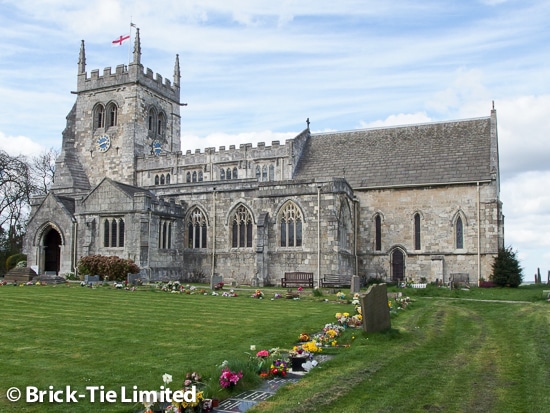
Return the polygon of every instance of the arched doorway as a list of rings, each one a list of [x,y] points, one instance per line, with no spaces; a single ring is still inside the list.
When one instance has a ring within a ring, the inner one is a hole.
[[[398,282],[404,280],[404,264],[405,262],[404,257],[404,253],[398,248],[393,250],[391,256],[392,276],[392,280]]]
[[[61,236],[57,230],[50,228],[44,237],[44,272],[54,272],[58,276],[60,268],[61,248],[62,242]]]

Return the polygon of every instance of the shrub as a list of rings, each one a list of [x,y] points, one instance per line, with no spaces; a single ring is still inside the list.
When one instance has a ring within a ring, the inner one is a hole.
[[[114,256],[91,255],[91,256],[82,257],[78,263],[78,270],[80,274],[99,275],[103,278],[107,277],[111,280],[116,281],[124,281],[128,274],[136,274],[140,272],[140,268],[130,259],[124,259]]]
[[[18,253],[10,256],[6,259],[5,267],[7,271],[8,271],[16,267],[17,263],[21,261],[26,261],[27,259],[27,255]]]
[[[497,257],[496,257],[492,266],[493,272],[491,276],[491,281],[498,286],[505,287],[518,287],[523,281],[523,271],[521,267],[514,251],[510,247],[499,249]]]

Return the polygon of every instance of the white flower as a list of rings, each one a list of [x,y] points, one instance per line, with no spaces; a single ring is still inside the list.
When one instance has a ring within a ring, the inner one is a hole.
[[[162,376],[164,384],[170,384],[168,383],[172,382],[172,375],[171,375],[167,373],[166,373]]]
[[[250,348],[251,351],[255,351],[256,350],[256,346],[255,345],[251,345]]]

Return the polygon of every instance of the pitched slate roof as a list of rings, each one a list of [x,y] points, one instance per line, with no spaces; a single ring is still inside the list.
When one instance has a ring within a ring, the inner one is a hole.
[[[466,120],[330,133],[312,134],[308,140],[296,169],[294,178],[311,180],[332,177],[344,177],[353,188],[452,183],[470,181],[478,181],[491,179],[491,117]]]

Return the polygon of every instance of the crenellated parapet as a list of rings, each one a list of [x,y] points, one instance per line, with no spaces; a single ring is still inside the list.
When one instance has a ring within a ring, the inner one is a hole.
[[[270,146],[260,141],[255,147],[251,142],[239,145],[221,146],[217,149],[213,147],[208,147],[204,149],[187,150],[186,152],[164,153],[157,155],[146,155],[137,158],[138,171],[140,184],[145,186],[154,185],[168,185],[210,181],[226,181],[238,179],[256,179],[261,182],[287,180],[292,179],[295,160],[300,158],[301,154],[295,151],[294,139],[288,139],[283,146],[279,141],[272,141]],[[298,148],[303,149],[304,134],[301,132]]]
[[[169,100],[179,103],[180,95],[180,88],[172,83],[170,79],[164,79],[162,75],[155,73],[149,68],[145,68],[140,64],[134,64],[126,65],[123,64],[116,66],[114,73],[111,67],[104,68],[102,73],[97,69],[91,71],[89,75],[86,72],[78,73],[77,93],[101,89],[105,89],[117,87],[127,84],[132,84],[139,83],[153,90]]]

